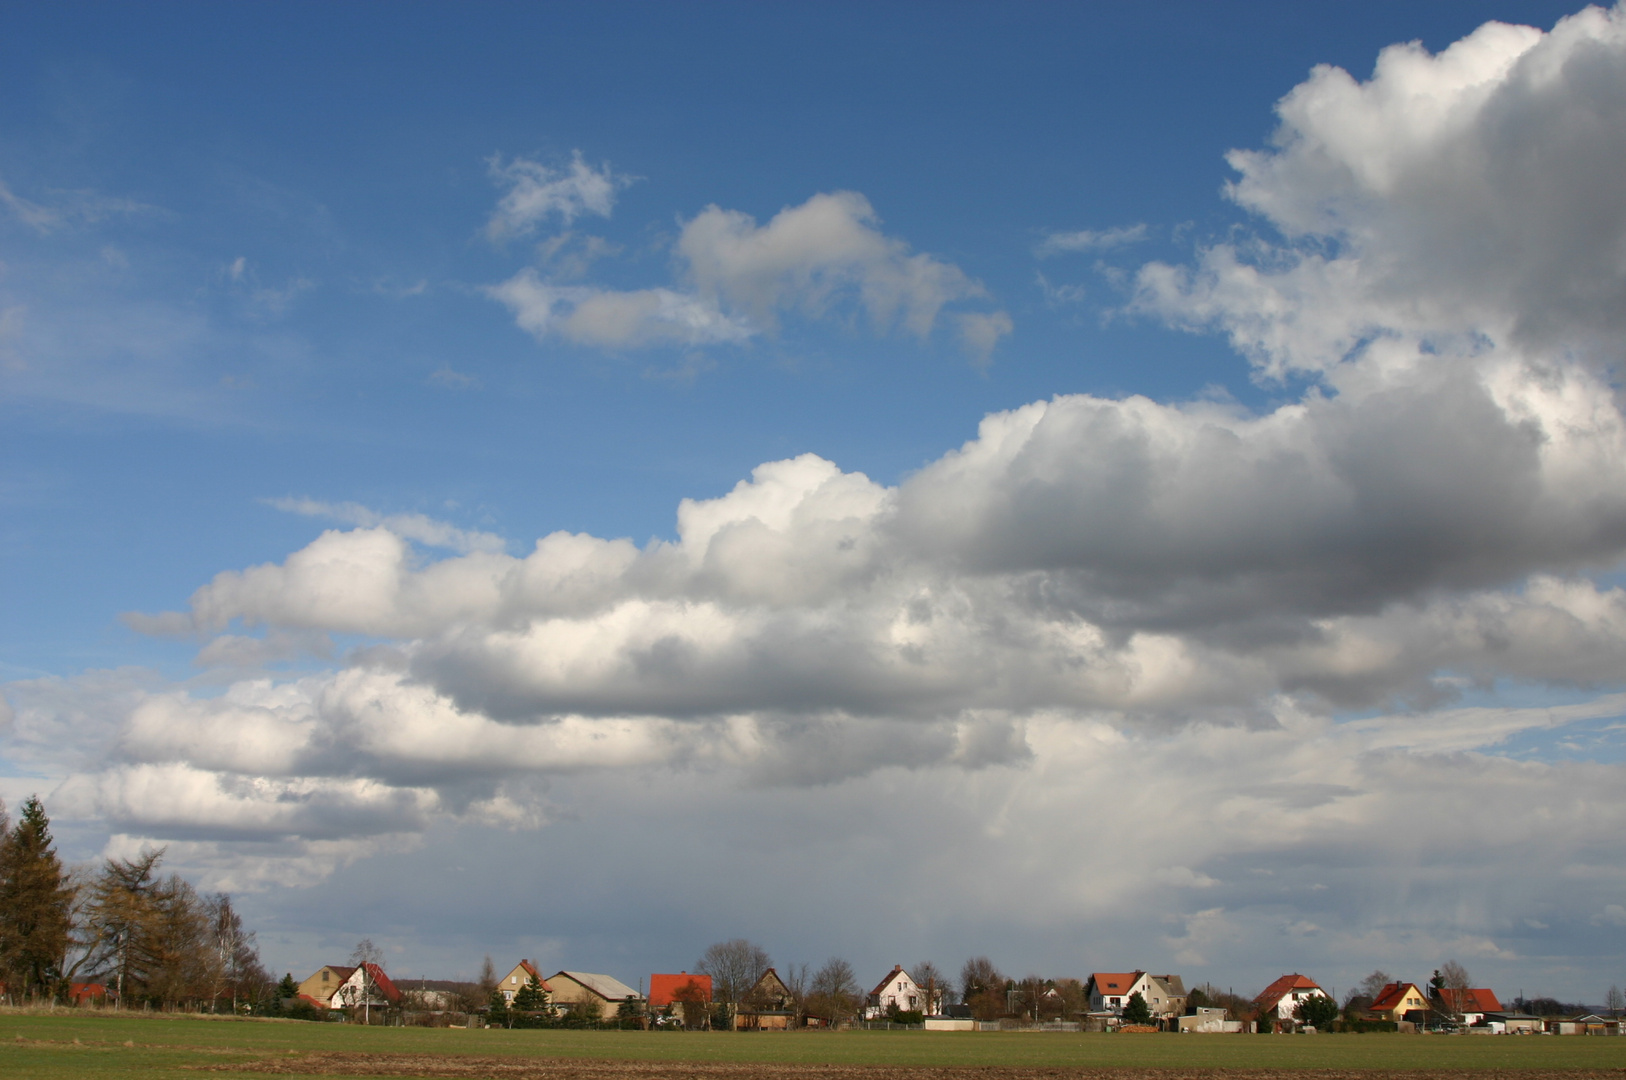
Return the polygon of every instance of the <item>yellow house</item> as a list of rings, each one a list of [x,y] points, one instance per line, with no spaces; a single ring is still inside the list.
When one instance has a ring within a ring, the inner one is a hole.
[[[1408,1013],[1428,1010],[1430,1006],[1426,996],[1415,984],[1399,982],[1385,985],[1368,1010],[1373,1019],[1401,1022],[1406,1020]]]
[[[321,968],[298,985],[298,994],[309,998],[322,1007],[332,1007],[332,999],[335,992],[351,978],[355,971],[354,966],[338,966],[328,965]]]
[[[533,976],[538,980],[544,993],[548,996],[551,1003],[553,989],[548,980],[542,978],[534,965],[528,960],[522,959],[511,971],[500,980],[497,987],[507,1003],[511,1005],[518,992],[527,985]]]

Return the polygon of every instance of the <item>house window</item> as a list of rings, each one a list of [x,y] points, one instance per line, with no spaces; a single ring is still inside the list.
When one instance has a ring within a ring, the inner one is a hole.
[[[322,972],[322,981],[327,982],[330,978],[330,973],[326,968]]]

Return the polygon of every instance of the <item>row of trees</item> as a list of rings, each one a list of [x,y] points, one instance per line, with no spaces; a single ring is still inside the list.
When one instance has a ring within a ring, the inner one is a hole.
[[[788,965],[782,972],[775,969],[791,998],[786,1003],[799,1025],[812,1017],[832,1026],[856,1016],[865,1002],[863,992],[852,966],[845,960],[834,956],[815,970],[805,963]],[[736,1008],[763,1009],[775,1007],[780,1002],[756,999],[767,996],[756,990],[762,977],[774,963],[765,949],[743,938],[711,945],[696,963],[696,972],[711,976],[713,1001],[720,1011],[714,1022],[725,1025]]]
[[[0,981],[9,1000],[66,1000],[74,983],[102,982],[121,1004],[238,1010],[267,995],[273,983],[260,962],[253,933],[247,930],[226,893],[203,895],[181,876],[159,874],[164,849],[144,851],[134,859],[109,858],[98,868],[67,869],[56,852],[48,817],[38,797],[26,800],[14,827],[0,803]]]

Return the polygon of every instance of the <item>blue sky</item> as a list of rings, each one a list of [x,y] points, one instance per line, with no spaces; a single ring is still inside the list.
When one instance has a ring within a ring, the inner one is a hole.
[[[987,953],[1009,969],[1176,966],[1233,985],[1299,968],[1346,986],[1378,965],[1413,978],[1453,954],[1491,978],[1599,998],[1622,951],[1616,848],[1560,847],[1551,871],[1571,892],[1506,887],[1484,837],[1371,841],[1449,799],[1480,799],[1594,835],[1619,823],[1620,522],[1619,189],[1622,16],[1544,3],[936,6],[885,5],[59,6],[17,9],[0,38],[0,768],[7,803],[41,789],[76,859],[169,842],[173,865],[244,894],[275,967],[315,968],[370,933],[411,969],[470,973],[482,953],[535,955],[625,978],[689,963],[713,939],[751,934],[789,962],[842,953],[862,967]],[[482,927],[436,930],[449,893],[402,890],[453,853],[496,893],[573,884],[541,923],[524,904],[498,905]],[[841,919],[884,867],[931,899],[856,931]],[[820,845],[742,851],[716,840],[741,819],[818,825]],[[1162,865],[1117,849],[1140,830],[1201,832],[1215,815],[1231,824]],[[1190,785],[1193,800],[1113,820],[1110,843],[1080,823],[1139,803],[1129,784]],[[329,912],[321,896],[362,881],[379,893],[365,918]],[[881,804],[902,798],[932,838],[903,850]],[[673,883],[708,899],[691,914],[647,928]],[[803,897],[793,932],[756,914],[777,889]],[[951,867],[984,845],[999,884],[957,881]],[[1012,888],[1051,898],[1014,922],[1000,897]],[[678,802],[685,843],[642,835]],[[1023,808],[1049,824],[1017,839],[1000,821]],[[1403,898],[1426,898],[1427,916],[1374,918]],[[717,891],[747,873],[765,890]]]

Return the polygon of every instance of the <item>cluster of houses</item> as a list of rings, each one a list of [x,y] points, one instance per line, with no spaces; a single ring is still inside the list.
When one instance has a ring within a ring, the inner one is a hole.
[[[736,1030],[783,1030],[829,1022],[800,1010],[792,990],[772,967],[763,972],[751,989],[722,1011],[715,1008],[712,976],[699,973],[651,974],[646,994],[609,975],[564,969],[547,975],[524,958],[497,981],[496,992],[511,1009],[521,1002],[552,1016],[582,1011],[599,1018],[629,1011],[652,1022],[712,1026],[720,1015]],[[1294,972],[1277,978],[1243,1010],[1193,1002],[1180,976],[1137,971],[1092,973],[1082,987],[1088,1012],[1053,1025],[1076,1030],[1121,1030],[1133,1022],[1149,1029],[1199,1033],[1284,1032],[1305,1030],[1306,1002],[1318,998],[1330,1003],[1319,1010],[1330,1017],[1340,1012],[1330,995],[1309,977]],[[1446,1030],[1502,1034],[1534,1033],[1620,1035],[1620,1020],[1589,1014],[1559,1019],[1537,1017],[1504,1008],[1491,989],[1432,987],[1427,991],[1413,982],[1391,982],[1382,988],[1356,1019],[1403,1031]],[[457,984],[419,981],[404,993],[377,964],[323,966],[298,985],[298,996],[319,1009],[399,1009],[408,994],[418,1009],[458,1011]],[[895,965],[866,996],[857,1015],[865,1021],[885,1021],[906,1013],[928,1030],[969,1030],[999,1025],[974,1019],[969,1005],[946,1004],[944,988],[920,985],[901,965]]]

